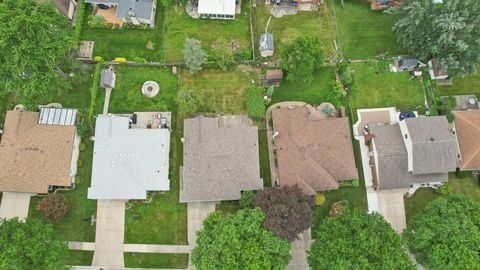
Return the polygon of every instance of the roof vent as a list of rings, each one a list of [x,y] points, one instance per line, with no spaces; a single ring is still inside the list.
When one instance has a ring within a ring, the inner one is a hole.
[[[475,98],[471,97],[468,99],[468,104],[471,105],[475,105],[476,101]]]
[[[434,137],[430,137],[430,141],[433,142],[435,141]]]

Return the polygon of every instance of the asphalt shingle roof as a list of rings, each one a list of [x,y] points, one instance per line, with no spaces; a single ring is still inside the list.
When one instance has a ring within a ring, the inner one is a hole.
[[[85,0],[85,3],[112,5],[112,4],[117,6],[117,11],[116,16],[118,19],[122,19],[132,17],[128,12],[133,12],[135,17],[147,20],[151,20],[154,16],[154,0]]]

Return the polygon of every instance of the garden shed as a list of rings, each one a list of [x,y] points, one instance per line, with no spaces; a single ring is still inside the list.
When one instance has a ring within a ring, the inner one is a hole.
[[[262,33],[260,37],[259,47],[260,53],[262,57],[268,57],[273,56],[274,52],[274,43],[273,34],[271,33]]]

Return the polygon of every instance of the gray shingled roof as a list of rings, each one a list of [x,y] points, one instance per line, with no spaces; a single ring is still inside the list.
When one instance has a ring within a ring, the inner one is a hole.
[[[117,5],[117,11],[116,16],[118,19],[122,19],[132,17],[129,13],[133,11],[134,17],[149,20],[154,17],[154,11],[153,9],[154,5],[154,1],[150,0],[85,0],[85,3],[99,4],[110,5]]]
[[[452,171],[456,171],[456,163],[457,145],[455,135],[452,133],[451,128],[445,116],[433,116],[431,117],[426,117],[408,118],[404,120],[408,129],[410,137],[412,141],[413,159],[413,173],[416,174],[439,173]]]
[[[235,200],[240,199],[241,191],[248,190],[257,190],[263,188],[263,182],[260,177],[259,163],[258,130],[246,116],[224,116],[217,118],[200,117],[184,120],[184,164],[180,171],[180,202],[187,202]]]
[[[408,171],[408,157],[406,148],[402,136],[400,128],[398,124],[393,124],[389,125],[371,125],[371,130],[375,133],[374,142],[377,153],[379,189],[408,188],[412,183],[434,182],[445,181],[449,178],[447,172],[432,174],[413,174]]]
[[[397,57],[398,65],[399,65],[399,69],[403,70],[407,70],[415,68],[419,63],[419,62],[416,56],[412,55],[402,55]]]
[[[273,34],[271,33],[262,33],[260,37],[259,49],[262,51],[267,50],[274,50],[274,43]]]

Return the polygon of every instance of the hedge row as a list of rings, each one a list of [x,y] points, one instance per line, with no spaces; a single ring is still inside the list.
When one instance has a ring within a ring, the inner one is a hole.
[[[78,6],[78,11],[76,21],[74,36],[74,41],[76,45],[80,44],[81,35],[83,26],[83,23],[85,15],[85,4],[84,0],[80,0]]]
[[[248,115],[253,118],[264,118],[265,116],[266,110],[266,106],[264,98],[264,89],[260,87],[251,87],[244,90],[246,91],[246,95],[247,111]]]
[[[95,70],[92,88],[91,89],[91,99],[89,108],[88,113],[88,121],[90,122],[93,116],[96,102],[96,98],[98,94],[98,87],[99,89],[101,71],[103,64],[102,62],[98,62],[95,66]]]

